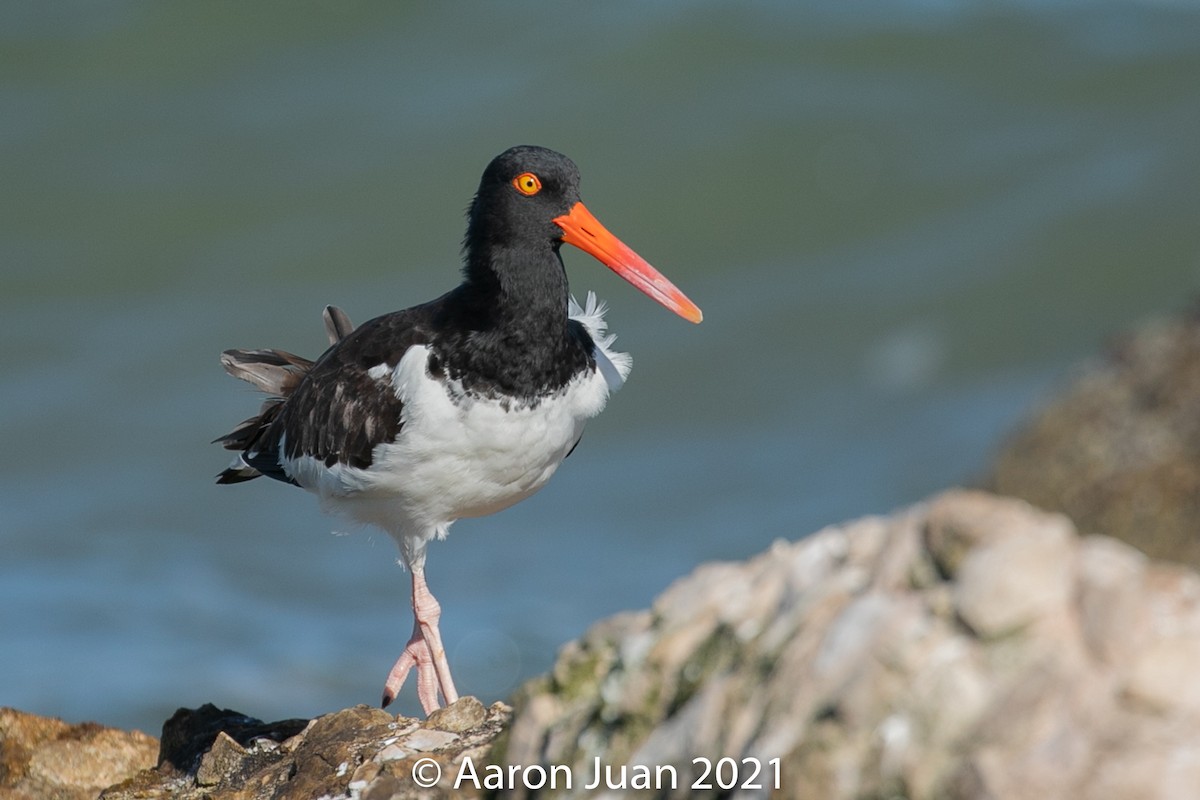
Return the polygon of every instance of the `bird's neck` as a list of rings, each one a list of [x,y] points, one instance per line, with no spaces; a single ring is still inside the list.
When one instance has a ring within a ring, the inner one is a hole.
[[[485,252],[468,251],[466,260],[464,289],[480,304],[487,307],[474,310],[480,321],[497,328],[510,329],[526,329],[545,340],[565,335],[569,292],[566,275],[557,247],[549,244],[533,249],[528,247],[512,248],[493,243]]]
[[[460,380],[466,390],[482,394],[498,394],[532,400],[560,389],[590,363],[590,346],[568,323],[568,285],[557,248],[547,245],[543,252],[533,252],[527,247],[518,250],[492,245],[484,258],[468,252],[464,280],[445,309],[455,323],[443,329],[454,332],[440,338],[436,349],[451,377]]]

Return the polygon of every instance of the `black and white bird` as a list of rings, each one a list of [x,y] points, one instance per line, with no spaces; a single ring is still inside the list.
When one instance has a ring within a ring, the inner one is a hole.
[[[519,146],[502,153],[487,166],[468,214],[462,283],[436,300],[372,319],[355,329],[341,311],[329,306],[324,314],[331,345],[315,362],[278,350],[229,350],[221,358],[226,370],[270,395],[257,414],[217,441],[239,454],[216,482],[235,483],[263,476],[299,486],[319,496],[322,508],[386,530],[396,541],[412,579],[413,634],[384,682],[383,706],[390,704],[415,666],[418,698],[426,712],[458,699],[439,631],[440,606],[425,583],[426,546],[459,518],[484,516],[513,505],[541,488],[578,443],[587,420],[599,413],[630,371],[630,356],[612,350],[602,308],[590,293],[582,309],[570,297],[559,247],[565,242],[584,250],[668,309],[693,322],[701,321],[701,310],[637,254],[606,230],[580,201],[578,168],[568,157],[542,147]]]

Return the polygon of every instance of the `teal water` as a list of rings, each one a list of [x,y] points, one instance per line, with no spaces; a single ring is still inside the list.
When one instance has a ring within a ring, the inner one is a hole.
[[[506,513],[461,523],[430,551],[428,577],[444,608],[443,630],[461,689],[494,701],[549,664],[557,647],[603,615],[644,606],[671,581],[707,559],[740,558],[843,519],[889,510],[980,474],[1004,433],[1068,374],[1069,366],[1145,315],[1187,307],[1200,286],[1200,7],[1194,3],[904,2],[877,7],[846,3],[458,4],[429,5],[86,2],[0,5],[0,581],[0,705],[154,731],[176,707],[209,701],[265,718],[311,715],[375,698],[410,629],[406,584],[390,539],[367,531],[340,538],[309,496],[281,484],[213,485],[226,453],[208,442],[254,411],[258,398],[221,372],[216,355],[227,347],[276,346],[315,356],[324,345],[320,308],[336,302],[357,321],[433,297],[455,284],[464,210],[485,163],[512,143],[537,143],[565,151],[581,165],[588,207],[705,309],[699,328],[674,318],[580,253],[565,253],[575,293],[594,289],[610,303],[609,323],[635,359],[632,377],[545,491]],[[417,711],[410,687],[400,710]]]

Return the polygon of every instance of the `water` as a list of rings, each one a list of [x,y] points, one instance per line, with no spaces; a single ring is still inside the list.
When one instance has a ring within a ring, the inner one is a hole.
[[[1193,3],[903,2],[879,8],[838,2],[565,6],[525,3],[411,6],[81,2],[0,7],[0,583],[0,705],[154,731],[177,706],[213,702],[266,718],[312,715],[375,698],[412,625],[392,542],[368,531],[341,538],[310,497],[282,484],[213,485],[226,453],[208,442],[254,411],[258,398],[221,372],[215,356],[225,347],[276,346],[315,356],[325,344],[319,310],[333,301],[359,320],[435,296],[455,283],[464,209],[484,164],[508,145],[531,141],[564,150],[581,165],[589,208],[700,303],[707,320],[697,328],[672,317],[579,252],[565,255],[576,293],[595,288],[611,305],[609,321],[635,359],[632,377],[546,491],[501,515],[457,523],[449,540],[431,546],[428,577],[444,608],[443,630],[461,688],[491,702],[548,666],[557,647],[600,617],[646,604],[671,581],[709,558],[740,558],[843,519],[889,510],[980,474],[1004,433],[1109,336],[1148,314],[1185,307],[1200,286],[1200,7]],[[400,710],[417,710],[409,687]]]

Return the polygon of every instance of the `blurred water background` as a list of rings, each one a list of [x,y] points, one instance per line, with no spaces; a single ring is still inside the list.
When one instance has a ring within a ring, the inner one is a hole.
[[[312,715],[375,698],[410,629],[407,580],[388,537],[365,531],[341,538],[310,496],[283,484],[213,485],[227,454],[208,442],[254,411],[259,398],[221,372],[216,355],[227,347],[277,346],[314,357],[325,347],[321,307],[338,303],[357,321],[434,297],[456,283],[464,209],[489,158],[514,143],[539,143],[568,153],[582,167],[584,199],[601,220],[693,296],[707,316],[698,328],[671,316],[581,253],[563,250],[575,293],[593,289],[610,302],[610,324],[635,359],[632,378],[543,493],[497,517],[458,522],[448,541],[431,546],[428,577],[444,608],[443,630],[461,689],[492,702],[549,665],[558,646],[604,615],[645,605],[671,581],[706,560],[742,558],[835,521],[889,510],[980,474],[1004,433],[1108,337],[1147,315],[1187,307],[1200,285],[1200,6],[1192,2],[978,2],[962,1],[561,4],[170,3],[83,0],[0,4],[0,705],[155,731],[176,707],[209,701],[264,718]],[[398,708],[418,710],[410,686]]]

